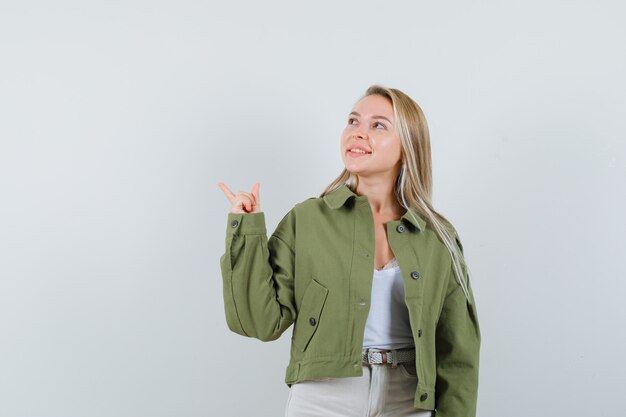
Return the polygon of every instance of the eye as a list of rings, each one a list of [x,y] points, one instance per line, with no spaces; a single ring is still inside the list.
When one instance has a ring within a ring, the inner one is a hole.
[[[348,120],[348,124],[352,124],[352,120],[353,121],[357,120],[354,118],[349,118]]]
[[[379,125],[383,127],[384,129],[385,127],[385,125],[380,122],[376,122],[374,125],[374,126]]]

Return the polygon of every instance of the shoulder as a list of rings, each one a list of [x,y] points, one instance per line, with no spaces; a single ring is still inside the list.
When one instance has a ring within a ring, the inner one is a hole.
[[[438,218],[442,224],[451,235],[455,235],[457,234],[456,229],[454,225],[450,220],[446,218],[439,214]]]
[[[450,220],[443,217],[444,216],[438,216],[439,219],[451,238],[452,237],[455,240],[457,245],[461,251],[461,253],[463,253],[463,249],[460,238],[458,232],[456,228]]]
[[[319,219],[327,213],[322,207],[326,205],[321,197],[309,197],[296,203],[287,211],[283,214],[272,234],[290,243],[295,244],[296,236],[304,233],[306,234],[320,224]]]
[[[295,226],[296,220],[298,218],[304,218],[308,217],[315,212],[319,210],[320,204],[324,204],[322,198],[318,197],[309,197],[305,199],[295,203],[289,210],[284,213],[279,223],[279,227],[290,225]]]
[[[308,197],[296,203],[291,210],[299,214],[305,215],[306,214],[312,214],[321,212],[326,206],[326,204],[323,197]]]

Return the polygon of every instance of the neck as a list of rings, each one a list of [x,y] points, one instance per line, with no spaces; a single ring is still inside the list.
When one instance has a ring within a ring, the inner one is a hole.
[[[393,182],[388,180],[376,179],[359,177],[356,193],[358,195],[365,195],[367,196],[373,212],[376,215],[386,215],[395,216],[404,214],[406,211],[398,202],[394,191]]]

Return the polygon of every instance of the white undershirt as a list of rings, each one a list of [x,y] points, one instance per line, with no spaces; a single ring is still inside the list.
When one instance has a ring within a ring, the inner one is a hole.
[[[363,348],[396,349],[415,346],[410,325],[408,310],[404,300],[404,286],[400,269],[395,258],[381,270],[374,270],[370,308],[366,322],[363,343]]]

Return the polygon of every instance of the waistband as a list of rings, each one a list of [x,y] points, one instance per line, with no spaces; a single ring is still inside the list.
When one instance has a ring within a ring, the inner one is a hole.
[[[379,365],[391,364],[395,368],[398,363],[414,361],[416,357],[415,354],[415,347],[389,350],[370,348],[362,349],[362,364]]]

